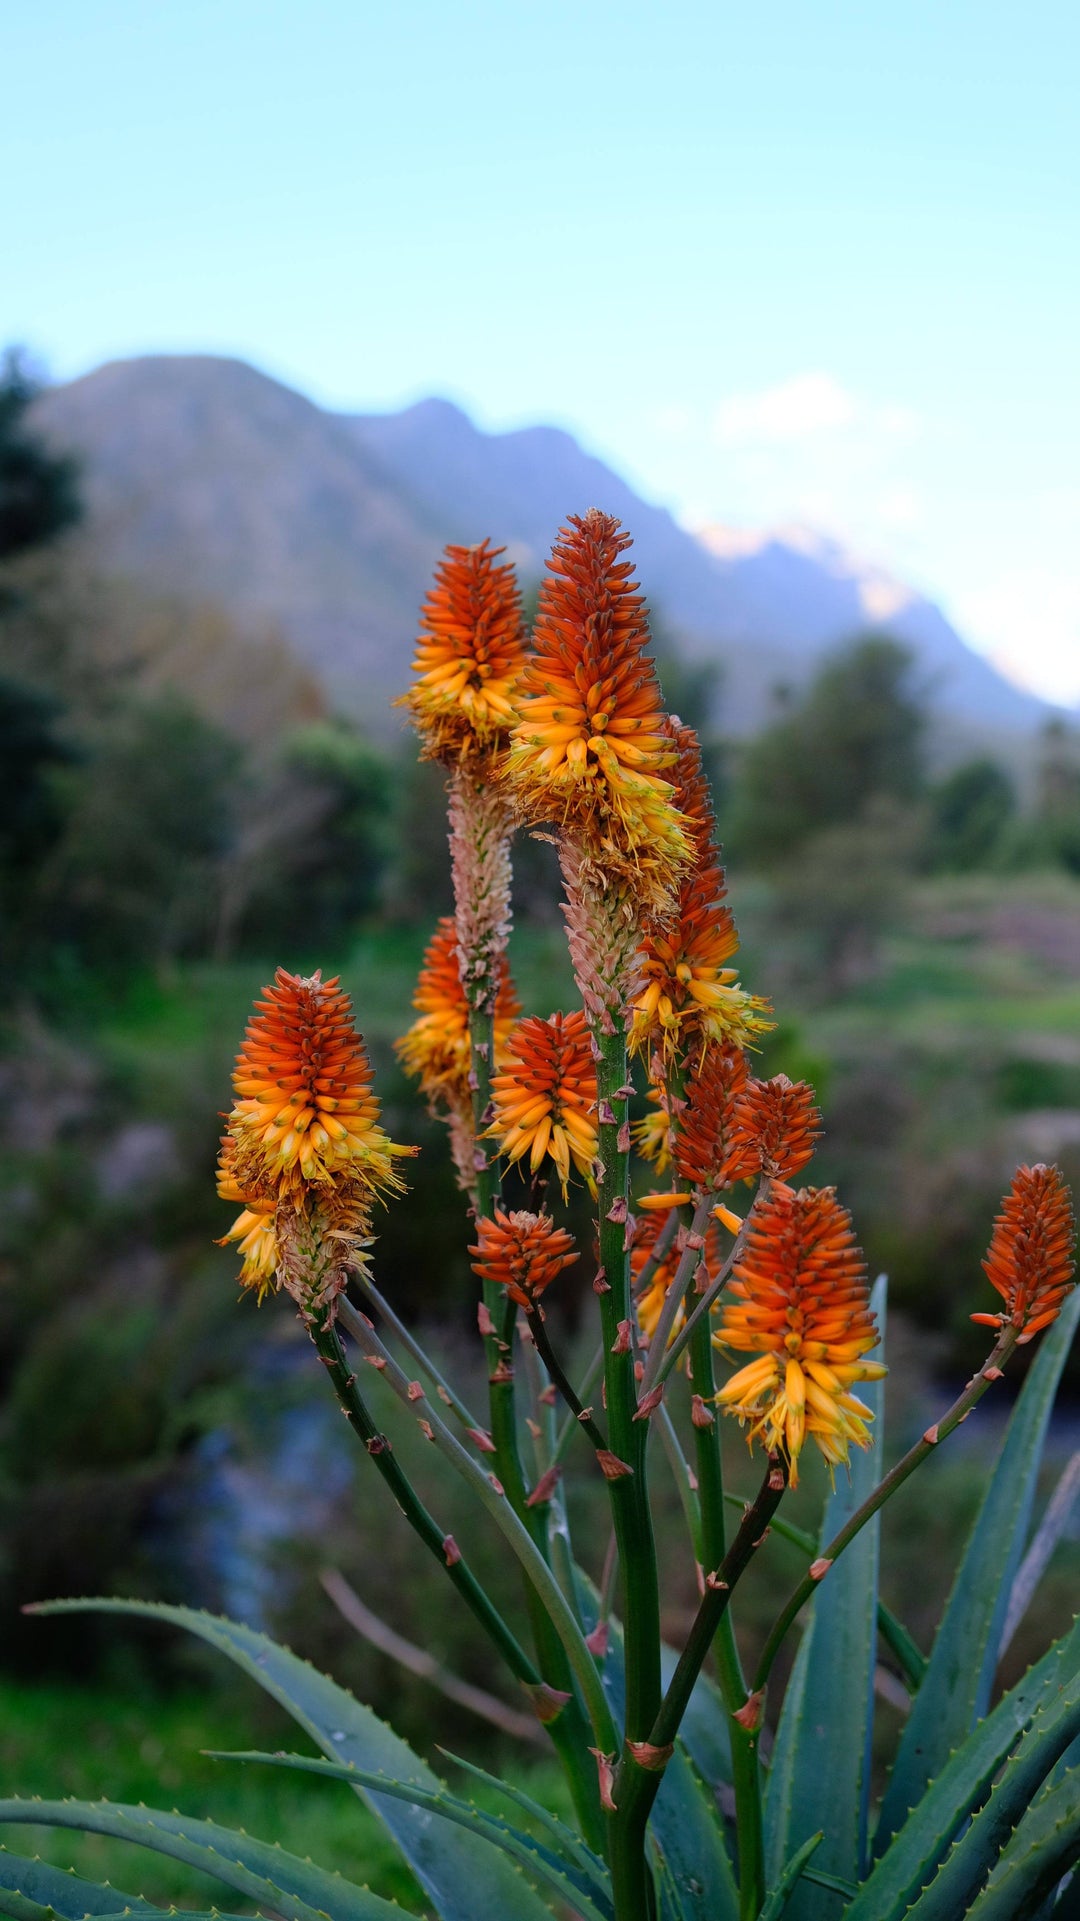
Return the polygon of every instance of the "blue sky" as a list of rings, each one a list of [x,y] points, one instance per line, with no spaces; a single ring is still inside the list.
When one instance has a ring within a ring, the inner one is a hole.
[[[0,339],[24,341],[62,379],[117,355],[163,350],[236,352],[330,405],[382,409],[437,391],[458,400],[487,428],[547,420],[564,425],[686,521],[749,528],[799,520],[837,534],[937,597],[968,637],[1045,692],[1080,701],[1080,433],[1077,77],[1080,15],[1072,4],[850,0],[566,4],[562,1],[188,0],[183,7],[138,0],[14,0],[0,12],[0,175],[6,186],[0,273]]]

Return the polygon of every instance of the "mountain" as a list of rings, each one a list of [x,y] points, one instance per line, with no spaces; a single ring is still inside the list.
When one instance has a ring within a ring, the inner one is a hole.
[[[561,431],[544,426],[486,435],[446,400],[430,399],[391,415],[331,414],[242,362],[208,356],[153,356],[107,364],[81,379],[46,391],[36,403],[39,424],[55,443],[83,456],[89,540],[102,567],[162,592],[218,603],[242,629],[279,631],[337,702],[381,732],[390,725],[389,700],[406,686],[419,606],[443,543],[490,537],[506,545],[527,579],[539,579],[553,535],[567,514],[596,504],[620,516],[634,536],[634,561],[662,626],[688,658],[723,664],[723,723],[740,732],[761,722],[775,683],[803,681],[826,649],[871,626],[910,643],[937,713],[965,734],[1031,729],[1048,710],[971,651],[936,607],[824,539],[799,529],[754,538],[715,528],[694,536]]]

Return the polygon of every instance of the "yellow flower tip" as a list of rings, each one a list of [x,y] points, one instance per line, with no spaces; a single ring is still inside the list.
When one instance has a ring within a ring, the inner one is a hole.
[[[636,1208],[645,1211],[665,1211],[689,1203],[692,1198],[690,1190],[679,1192],[655,1193],[638,1196],[634,1204]]]
[[[744,1219],[725,1205],[719,1203],[712,1211],[716,1219],[735,1236],[740,1232],[744,1224]]]
[[[524,817],[535,822],[551,821],[580,840],[583,850],[602,868],[621,877],[645,901],[670,904],[671,891],[690,855],[690,841],[665,771],[675,757],[665,731],[661,694],[650,654],[647,615],[629,564],[619,558],[631,542],[617,520],[594,509],[570,520],[556,541],[541,591],[531,656],[517,688],[519,718],[512,734],[506,770]]]
[[[448,546],[436,572],[435,583],[424,604],[414,669],[417,679],[400,703],[408,706],[429,756],[455,763],[477,752],[491,752],[504,748],[514,716],[514,689],[526,658],[525,633],[519,591],[513,566],[495,564],[503,550],[485,541],[475,547]]]
[[[546,1158],[554,1164],[565,1197],[572,1166],[592,1185],[598,1138],[595,1116],[597,1097],[596,1071],[585,1014],[578,1010],[567,1015],[556,1013],[548,1019],[533,1017],[518,1022],[508,1033],[502,1064],[492,1078],[493,1122],[487,1131],[513,1163],[528,1156],[531,1173],[539,1174]]]
[[[831,1468],[847,1462],[850,1446],[868,1447],[871,1410],[849,1391],[854,1384],[883,1378],[885,1365],[864,1358],[879,1338],[869,1306],[865,1264],[854,1240],[850,1219],[830,1188],[794,1190],[779,1180],[750,1219],[745,1257],[736,1265],[715,1338],[717,1346],[756,1354],[718,1393],[718,1403],[749,1429],[749,1438],[789,1459],[792,1485],[797,1485],[799,1455],[808,1437],[814,1441]]]

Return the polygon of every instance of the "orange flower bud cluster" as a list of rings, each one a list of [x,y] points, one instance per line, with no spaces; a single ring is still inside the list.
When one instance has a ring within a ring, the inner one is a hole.
[[[748,994],[738,983],[737,969],[728,965],[738,948],[738,937],[726,894],[726,880],[715,842],[715,825],[696,732],[673,717],[664,726],[676,756],[673,778],[675,803],[685,823],[691,846],[691,859],[681,875],[675,906],[648,932],[637,957],[637,975],[629,1039],[633,1052],[656,1048],[668,1061],[686,1053],[694,1035],[744,1045],[771,1026],[769,1003]]]
[[[723,1186],[762,1175],[787,1180],[811,1160],[821,1129],[821,1116],[814,1102],[814,1090],[805,1082],[794,1083],[781,1073],[768,1081],[749,1079],[735,1105],[731,1120],[731,1147],[724,1171]]]
[[[245,1258],[240,1280],[263,1296],[269,1285],[286,1286],[304,1310],[330,1305],[345,1286],[345,1271],[359,1260],[375,1199],[404,1187],[393,1160],[417,1150],[393,1144],[378,1123],[379,1103],[372,1089],[372,1071],[363,1043],[353,1024],[351,1006],[337,979],[299,978],[279,969],[249,1024],[233,1075],[236,1096],[219,1162],[219,1190],[224,1198],[243,1203],[244,1211],[224,1240],[238,1239]]]
[[[567,1015],[555,1013],[548,1019],[533,1017],[521,1021],[509,1032],[502,1064],[492,1079],[494,1120],[487,1134],[498,1140],[502,1151],[514,1163],[528,1155],[531,1174],[537,1174],[548,1155],[554,1163],[565,1198],[572,1164],[591,1184],[598,1140],[596,1120],[597,1087],[596,1072],[585,1015],[578,1010]]]
[[[1005,1311],[998,1315],[975,1313],[971,1318],[976,1322],[1003,1330],[1010,1325],[1018,1330],[1018,1345],[1028,1343],[1038,1331],[1056,1318],[1064,1298],[1074,1284],[1076,1233],[1070,1194],[1057,1167],[1040,1164],[1019,1167],[997,1218],[983,1269],[1005,1303]]]
[[[527,655],[519,589],[512,565],[495,565],[502,551],[485,541],[475,547],[448,546],[437,569],[435,584],[424,603],[414,668],[418,680],[400,702],[410,708],[415,725],[424,739],[426,756],[454,763],[474,753],[503,748],[515,717],[513,691]]]
[[[525,1211],[503,1212],[497,1208],[493,1219],[482,1218],[477,1222],[478,1244],[469,1247],[473,1268],[479,1280],[501,1285],[515,1302],[529,1309],[535,1307],[542,1293],[563,1269],[579,1259],[570,1233],[556,1227],[549,1216]]]
[[[749,1439],[788,1456],[793,1486],[797,1483],[797,1461],[807,1435],[813,1439],[831,1468],[848,1460],[850,1445],[868,1447],[871,1410],[850,1391],[855,1384],[883,1377],[884,1365],[863,1359],[879,1338],[870,1308],[865,1263],[855,1242],[850,1217],[831,1188],[794,1190],[779,1181],[751,1217],[744,1257],[736,1264],[715,1340],[719,1346],[757,1355],[717,1393],[718,1403],[750,1428]]]
[[[651,656],[645,602],[636,587],[631,563],[620,557],[631,543],[616,519],[593,508],[582,517],[572,516],[555,543],[540,596],[531,654],[516,692],[519,718],[512,737],[507,768],[522,814],[533,822],[551,822],[611,881],[624,885],[638,902],[655,906],[670,904],[672,890],[689,853],[689,844],[665,769],[675,756],[665,732],[662,699]]]

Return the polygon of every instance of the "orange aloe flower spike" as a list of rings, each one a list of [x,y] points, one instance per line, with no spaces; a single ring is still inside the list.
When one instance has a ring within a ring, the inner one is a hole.
[[[988,1253],[982,1264],[991,1283],[1006,1303],[1004,1312],[998,1315],[975,1313],[973,1321],[1004,1330],[1008,1325],[1018,1329],[1018,1344],[1024,1344],[1056,1318],[1063,1300],[1074,1284],[1076,1232],[1070,1195],[1058,1167],[1038,1164],[1018,1168],[995,1224]]]
[[[514,688],[525,661],[526,646],[520,594],[513,566],[495,564],[503,548],[492,548],[487,540],[474,547],[448,545],[437,569],[435,583],[424,603],[414,668],[417,679],[400,703],[408,706],[425,745],[425,754],[454,764],[473,753],[503,748],[515,717]]]
[[[566,1015],[557,1012],[548,1019],[533,1017],[520,1021],[509,1033],[502,1064],[492,1079],[493,1120],[488,1132],[513,1163],[528,1156],[530,1170],[535,1176],[548,1156],[554,1163],[565,1197],[572,1165],[590,1182],[597,1149],[596,1103],[597,1093],[596,1070],[584,1013],[576,1011]]]
[[[494,1219],[482,1218],[477,1222],[478,1243],[469,1248],[474,1271],[480,1279],[502,1286],[516,1303],[530,1309],[560,1272],[579,1258],[571,1234],[556,1227],[550,1217],[525,1211],[504,1212],[496,1207]]]

